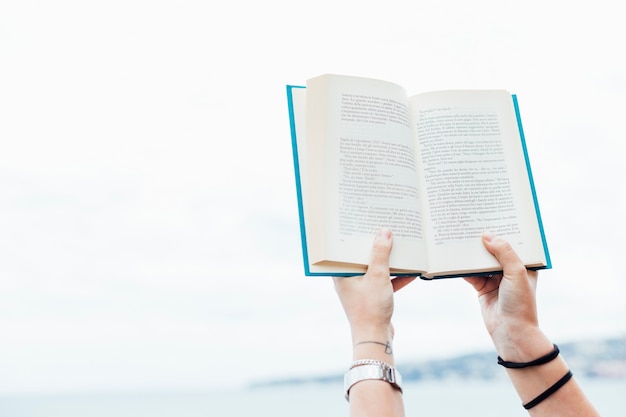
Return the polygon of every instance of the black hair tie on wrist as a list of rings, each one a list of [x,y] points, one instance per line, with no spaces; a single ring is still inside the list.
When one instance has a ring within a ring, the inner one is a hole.
[[[522,406],[527,410],[528,410],[534,407],[553,394],[572,378],[573,375],[571,371],[568,371],[563,377],[541,394],[531,401]]]
[[[555,359],[559,354],[559,349],[557,345],[553,343],[553,350],[549,353],[535,360],[528,362],[512,362],[503,360],[499,355],[497,359],[498,364],[506,368],[516,369],[529,367],[541,365],[549,362]]]

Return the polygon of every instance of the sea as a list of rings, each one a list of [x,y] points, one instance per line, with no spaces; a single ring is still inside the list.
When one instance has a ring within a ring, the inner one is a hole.
[[[0,396],[0,417],[193,417],[220,416],[255,417],[260,416],[283,417],[348,417],[348,404],[344,399],[341,384],[304,384],[306,385],[214,390],[73,394]],[[506,380],[490,381],[456,381],[416,382],[408,383],[403,387],[406,416],[522,417],[528,416],[510,383]],[[626,417],[626,379],[614,380],[579,380],[587,395],[603,417]]]

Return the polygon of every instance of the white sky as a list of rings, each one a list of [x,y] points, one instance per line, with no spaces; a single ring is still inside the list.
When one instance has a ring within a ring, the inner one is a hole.
[[[284,84],[303,84],[307,78],[328,72],[378,77],[404,85],[410,93],[452,88],[507,88],[518,96],[554,269],[540,274],[541,325],[555,342],[626,334],[626,286],[621,268],[626,230],[623,218],[626,204],[623,121],[626,99],[625,31],[615,2],[537,1],[444,1],[418,6],[408,1],[254,1],[226,2],[122,0],[102,2],[4,0],[0,5],[0,393],[40,391],[201,387],[242,384],[263,378],[343,371],[350,358],[349,330],[329,279],[303,278]],[[472,289],[459,279],[436,282],[416,282],[398,295],[395,320],[397,360],[422,359],[490,348]]]

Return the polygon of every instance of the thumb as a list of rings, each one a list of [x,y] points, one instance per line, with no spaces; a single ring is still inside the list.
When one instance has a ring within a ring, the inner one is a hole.
[[[379,274],[389,277],[389,258],[392,247],[392,233],[387,229],[381,229],[376,236],[374,240],[368,272]]]
[[[514,250],[510,243],[496,236],[490,232],[484,232],[482,237],[484,246],[499,262],[503,269],[503,275],[510,278],[519,276],[522,273],[526,271],[526,268]]]

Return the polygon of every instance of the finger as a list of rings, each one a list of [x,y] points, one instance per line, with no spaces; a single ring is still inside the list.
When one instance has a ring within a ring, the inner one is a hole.
[[[474,288],[479,296],[493,291],[499,288],[502,278],[502,274],[496,274],[498,275],[483,276],[465,277],[466,282],[470,283]]]
[[[350,280],[346,277],[333,277],[334,288],[336,293],[341,297],[341,294],[346,291],[346,288],[349,288]]]
[[[397,277],[393,279],[392,278],[391,284],[392,282],[393,290],[394,292],[398,291],[403,288],[417,278],[414,276],[412,277]]]
[[[534,293],[536,294],[536,291],[538,279],[538,271],[533,271],[529,270],[528,273],[529,282]]]
[[[334,286],[335,288],[339,288],[344,286],[349,285],[350,282],[357,281],[361,278],[363,277],[363,275],[355,276],[349,275],[351,276],[334,276],[332,277]]]
[[[340,277],[333,277],[333,279],[334,287],[336,288],[340,285],[340,281],[343,279]]]
[[[368,268],[368,275],[373,274],[377,276],[384,276],[387,280],[389,276],[389,258],[392,247],[392,237],[391,232],[387,229],[381,229],[376,236],[374,240],[371,257],[370,264]]]
[[[473,288],[477,291],[479,291],[485,286],[487,278],[485,277],[476,276],[472,277],[464,277],[464,280],[474,287]]]

